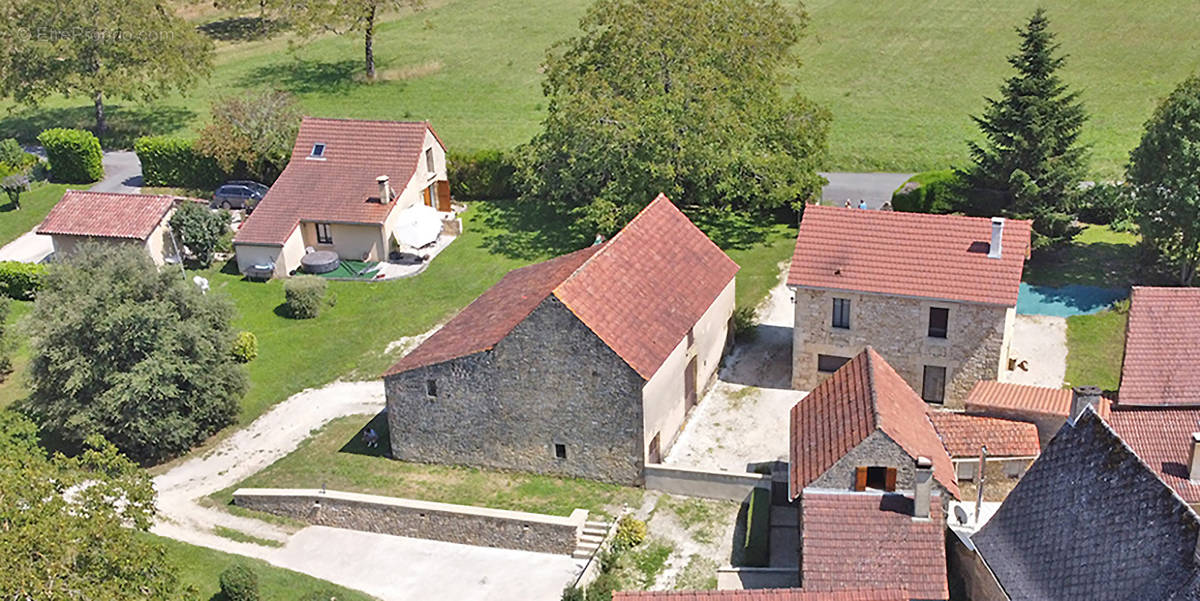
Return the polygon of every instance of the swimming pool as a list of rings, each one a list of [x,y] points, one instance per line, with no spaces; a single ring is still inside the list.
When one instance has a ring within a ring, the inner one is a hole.
[[[1071,285],[1060,287],[1037,286],[1021,282],[1017,306],[1017,314],[1034,315],[1046,315],[1062,317],[1095,313],[1109,307],[1114,302],[1128,297],[1129,293],[1128,289],[1116,289],[1077,285]]]

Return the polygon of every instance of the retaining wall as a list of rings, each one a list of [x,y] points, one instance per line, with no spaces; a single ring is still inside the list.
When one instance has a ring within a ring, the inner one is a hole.
[[[772,476],[768,474],[735,473],[703,470],[651,464],[644,467],[645,488],[671,494],[721,500],[744,501],[753,489],[757,487],[771,490]]]
[[[571,554],[576,546],[578,534],[587,519],[588,511],[576,508],[569,517],[555,516],[343,492],[311,489],[239,489],[233,493],[234,503],[238,506],[301,520],[311,524],[456,543],[559,554]]]

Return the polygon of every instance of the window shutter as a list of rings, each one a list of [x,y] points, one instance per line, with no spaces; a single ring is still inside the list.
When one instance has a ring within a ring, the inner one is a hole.
[[[863,491],[866,489],[867,481],[867,472],[868,468],[865,466],[860,466],[856,468],[856,477],[854,490],[859,491]]]
[[[437,209],[440,211],[447,212],[451,210],[451,198],[450,196],[449,181],[437,181],[437,193],[438,205]]]
[[[886,477],[885,490],[891,492],[895,491],[896,487],[897,472],[897,468],[887,468],[886,473]]]

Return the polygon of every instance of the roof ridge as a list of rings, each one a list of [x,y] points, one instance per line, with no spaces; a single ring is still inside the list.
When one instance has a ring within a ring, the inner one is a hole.
[[[576,269],[552,289],[550,293],[559,298],[558,292],[562,285],[573,278],[579,273],[597,257],[607,250],[613,242],[621,238],[628,228],[630,224],[632,224],[660,200],[669,200],[661,191],[657,196],[644,207],[627,223],[615,234],[610,238],[599,243],[603,246],[589,257]]]
[[[868,345],[863,354],[866,360],[867,386],[873,419],[875,429],[881,430],[882,419],[879,409],[878,394],[875,375],[875,366],[872,357],[875,352],[872,346]]]
[[[359,119],[343,117],[323,117],[308,115],[304,115],[301,120],[320,121],[332,121],[345,122],[368,123],[393,124],[430,125],[430,120],[397,120],[375,119]]]

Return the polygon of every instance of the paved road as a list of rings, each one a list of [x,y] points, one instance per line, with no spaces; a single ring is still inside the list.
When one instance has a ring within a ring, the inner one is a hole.
[[[820,174],[830,182],[822,190],[822,204],[835,204],[840,205],[849,199],[852,206],[857,207],[860,200],[866,200],[869,208],[876,209],[885,201],[890,201],[893,191],[914,174],[902,173],[855,173],[832,172]]]
[[[139,193],[142,182],[141,165],[135,153],[131,151],[106,151],[103,157],[105,173],[104,179],[91,187],[91,191],[134,193]],[[36,263],[43,261],[54,250],[49,236],[36,235],[32,229],[12,242],[0,248],[0,260]],[[44,152],[39,146],[26,150],[45,158]]]

